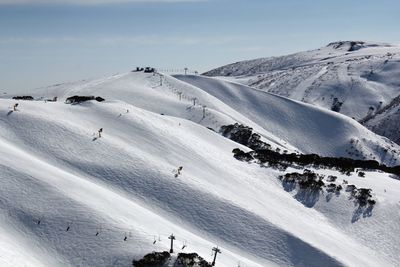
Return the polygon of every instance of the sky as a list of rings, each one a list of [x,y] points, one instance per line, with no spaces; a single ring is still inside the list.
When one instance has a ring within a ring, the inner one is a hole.
[[[400,44],[400,1],[396,0],[245,0],[41,0],[0,0],[0,92],[17,92],[58,83],[105,76],[129,71],[137,66],[151,66],[163,69],[183,69],[184,67],[201,72],[220,66],[242,60],[262,57],[277,56],[322,47],[333,41],[344,40],[358,40],[384,42]]]

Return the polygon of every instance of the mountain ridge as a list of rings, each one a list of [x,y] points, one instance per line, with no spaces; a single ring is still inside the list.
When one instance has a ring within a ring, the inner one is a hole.
[[[302,52],[280,57],[258,59],[234,63],[206,72],[205,75],[219,77],[244,84],[252,87],[339,112],[361,122],[388,108],[393,100],[400,95],[400,82],[399,78],[400,62],[400,47],[396,45],[385,44],[372,42],[352,41],[340,41],[331,43],[327,46],[319,49]],[[388,118],[384,124],[381,119],[365,124],[368,128],[397,142],[400,137],[395,126],[396,117],[389,114],[379,115],[380,118]]]

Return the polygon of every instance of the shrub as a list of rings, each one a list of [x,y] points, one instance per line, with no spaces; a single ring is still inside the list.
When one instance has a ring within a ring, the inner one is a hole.
[[[353,197],[357,200],[360,206],[364,206],[368,204],[373,205],[376,203],[375,200],[372,199],[372,195],[371,194],[372,190],[370,189],[364,188],[360,188],[355,190],[352,192]]]
[[[220,129],[220,133],[224,136],[234,141],[253,149],[253,151],[248,153],[242,152],[239,153],[240,148],[234,153],[235,158],[248,161],[252,159],[257,159],[262,164],[268,163],[271,167],[285,168],[291,164],[297,164],[301,166],[308,166],[325,167],[337,170],[349,176],[355,171],[355,168],[367,169],[374,169],[381,170],[385,172],[400,175],[400,166],[389,167],[374,160],[359,160],[348,158],[338,157],[322,157],[316,154],[297,154],[293,153],[289,154],[286,153],[280,154],[280,149],[271,150],[271,145],[260,140],[261,139],[260,135],[252,132],[253,128],[236,123],[235,124],[222,126]]]
[[[87,96],[82,96],[74,95],[76,96],[68,97],[65,102],[68,104],[74,104],[83,102],[93,100],[95,100],[99,102],[105,101],[105,99],[101,97]]]
[[[150,67],[146,67],[144,70],[144,73],[151,73],[155,72],[155,68]]]
[[[337,99],[339,98],[334,98],[333,101],[331,108],[331,110],[336,112],[340,112],[341,108],[343,104],[343,102],[341,102]]]
[[[176,261],[175,266],[180,267],[211,267],[212,265],[206,261],[196,253],[179,253]]]
[[[227,125],[223,126],[220,128],[220,132],[223,136],[248,147],[252,149],[270,149],[271,147],[270,145],[260,140],[261,138],[260,134],[254,133],[251,131],[254,130],[250,127],[236,123],[232,125]]]
[[[325,185],[321,176],[311,171],[306,169],[302,174],[296,172],[292,173],[287,173],[283,176],[279,176],[279,179],[284,183],[295,183],[299,185],[300,189],[310,189],[314,191],[318,191],[322,189]]]
[[[326,191],[329,193],[338,193],[343,189],[341,185],[337,185],[333,183],[331,183],[326,186]]]
[[[31,96],[15,96],[11,99],[18,100],[33,100],[35,99]]]
[[[373,198],[372,200],[372,191],[371,189],[363,188],[358,188],[354,185],[347,185],[346,190],[346,191],[351,192],[351,195],[356,201],[360,206],[365,206],[368,204],[372,206],[376,204],[376,202]]]
[[[247,161],[247,162],[253,159],[253,157],[249,154],[251,153],[246,153],[243,151],[237,148],[235,149],[233,149],[234,157],[239,160],[243,161]]]
[[[167,261],[170,257],[170,254],[166,251],[162,252],[154,252],[146,255],[141,259],[138,261],[133,260],[132,264],[133,264],[134,267],[160,267],[164,266]]]

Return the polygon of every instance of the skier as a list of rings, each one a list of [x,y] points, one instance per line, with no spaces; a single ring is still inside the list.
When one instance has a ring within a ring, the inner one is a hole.
[[[15,103],[13,107],[13,111],[17,111],[17,108],[19,104],[17,103]]]
[[[180,166],[177,171],[178,175],[180,175],[183,168],[184,167]]]
[[[103,128],[100,128],[98,131],[98,138],[101,138],[101,134],[103,130]]]
[[[176,169],[175,178],[176,178],[180,175],[183,168],[181,165],[180,167],[178,167],[177,171]]]

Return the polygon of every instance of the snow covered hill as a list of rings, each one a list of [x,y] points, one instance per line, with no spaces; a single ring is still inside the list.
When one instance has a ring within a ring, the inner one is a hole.
[[[388,122],[384,124],[378,122],[366,124],[370,129],[391,139],[398,142],[400,137],[398,133],[400,128],[396,127],[396,134],[390,127],[386,129],[387,124],[396,125],[395,118],[389,114],[379,112],[388,109],[392,100],[400,95],[400,47],[395,45],[349,41],[332,43],[325,47],[319,49],[281,57],[265,58],[240,62],[221,67],[204,74],[211,76],[221,76],[266,91],[329,109],[337,111],[357,120],[362,120],[377,113]]]
[[[370,132],[347,117],[240,85],[204,77],[175,77],[132,72],[96,80],[57,85],[28,92],[40,101],[20,101],[16,111],[12,108],[16,100],[0,99],[0,230],[0,266],[130,266],[131,262],[150,252],[168,250],[170,245],[169,234],[175,234],[175,252],[196,252],[210,261],[211,248],[218,245],[223,253],[218,255],[216,266],[240,266],[244,267],[271,266],[396,266],[400,258],[399,224],[400,184],[391,174],[368,170],[364,178],[353,174],[348,176],[332,170],[314,170],[322,174],[337,176],[336,184],[344,182],[371,189],[376,205],[367,209],[356,204],[348,192],[332,193],[322,191],[310,198],[295,191],[287,192],[278,178],[282,171],[236,160],[231,153],[234,148],[249,149],[216,133],[220,126],[237,122],[250,126],[275,149],[346,156],[351,148],[393,166],[398,156],[398,146]],[[62,103],[66,98],[74,95],[91,95],[105,97],[105,102],[90,101],[74,105]],[[58,96],[58,102],[43,101]],[[102,137],[97,137],[97,130],[103,128]],[[331,123],[336,129],[326,130]],[[381,152],[389,147],[385,155]]]
[[[389,165],[397,165],[399,153],[399,146],[388,140],[370,132],[357,122],[345,116],[313,106],[261,91],[237,83],[233,83],[222,80],[199,76],[177,75],[175,77],[202,89],[236,109],[269,132],[286,140],[304,153],[314,153],[326,156],[349,157],[360,159],[374,159]]]

